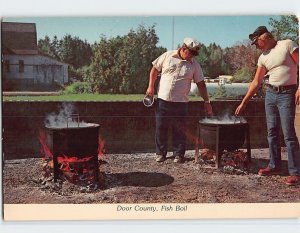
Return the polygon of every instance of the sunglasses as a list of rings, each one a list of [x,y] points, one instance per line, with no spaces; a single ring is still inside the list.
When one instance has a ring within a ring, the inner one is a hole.
[[[256,38],[254,42],[251,44],[256,45],[258,44],[258,41],[264,41],[266,39],[260,38]]]
[[[199,52],[197,51],[193,51],[195,50],[188,49],[190,53],[194,56],[198,56],[199,54]]]

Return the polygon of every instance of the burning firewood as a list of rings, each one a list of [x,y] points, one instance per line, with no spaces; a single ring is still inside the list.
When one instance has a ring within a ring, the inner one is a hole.
[[[230,152],[226,152],[222,153],[221,160],[221,164],[223,167],[223,171],[227,173],[238,174],[244,174],[248,171],[249,167],[250,164],[248,160],[248,156],[246,152],[239,150],[235,150],[237,151]],[[202,163],[203,164],[209,164],[216,165],[216,155],[215,151],[208,149],[203,149],[199,157],[198,162]]]
[[[222,165],[223,163],[223,170],[226,171],[231,171],[231,170],[242,173],[247,171],[249,169],[249,165],[248,156],[246,152],[240,150],[236,150],[236,151],[224,153],[222,158],[221,159]]]

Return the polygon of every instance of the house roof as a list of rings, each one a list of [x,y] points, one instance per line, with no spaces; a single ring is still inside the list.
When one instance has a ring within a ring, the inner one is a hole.
[[[2,44],[2,48],[6,48],[2,51],[4,53],[25,55],[34,54],[38,54],[37,42],[37,38],[36,27],[35,23],[24,23],[6,22],[2,22],[1,25]]]

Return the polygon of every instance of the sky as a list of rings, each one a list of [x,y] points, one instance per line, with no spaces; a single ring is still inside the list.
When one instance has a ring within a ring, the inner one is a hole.
[[[265,25],[271,30],[269,23],[270,18],[280,19],[280,15],[300,14],[300,0],[285,0],[284,5],[282,0],[253,0],[249,1],[231,0],[143,0],[79,0],[75,2],[72,0],[54,0],[50,1],[38,0],[28,0],[24,1],[20,0],[0,0],[0,16],[3,21],[25,22],[36,23],[38,39],[43,38],[47,35],[52,39],[55,34],[60,39],[67,34],[78,37],[91,43],[97,42],[102,35],[108,38],[126,35],[130,29],[136,30],[140,24],[147,28],[155,25],[155,29],[159,39],[159,45],[169,49],[176,49],[182,42],[185,37],[192,37],[196,39],[207,46],[211,43],[215,43],[219,45],[223,48],[232,46],[236,43],[248,39],[248,35],[254,31],[259,25]]]
[[[211,43],[215,43],[219,45],[223,48],[232,46],[236,43],[248,39],[248,35],[254,31],[259,25],[266,25],[271,30],[269,23],[270,18],[280,19],[279,15],[251,15],[247,16],[150,16],[146,17],[140,16],[116,16],[94,17],[24,17],[4,17],[3,22],[17,22],[36,23],[37,35],[38,39],[44,38],[47,34],[52,40],[54,35],[60,39],[67,34],[78,37],[83,40],[87,40],[91,44],[98,41],[102,35],[108,38],[126,35],[130,29],[137,30],[138,26],[143,25],[146,29],[154,25],[159,39],[159,45],[169,49],[174,49],[181,43],[185,37],[191,37],[196,39],[207,46]]]

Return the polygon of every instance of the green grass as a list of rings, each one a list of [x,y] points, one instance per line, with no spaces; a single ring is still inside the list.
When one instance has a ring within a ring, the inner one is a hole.
[[[102,94],[70,94],[66,95],[46,96],[3,96],[3,100],[6,101],[122,101],[138,101],[140,100],[145,96],[141,95],[122,95]]]
[[[97,101],[101,102],[110,101],[142,101],[145,95],[141,94],[132,94],[128,95],[122,94],[70,94],[68,95],[58,95],[52,96],[54,95],[44,96],[25,96],[21,95],[17,96],[2,96],[3,101],[53,101],[70,102],[75,101],[73,102],[80,101]],[[194,97],[190,97],[190,101],[198,101],[203,99],[200,97],[196,97],[192,96]]]

